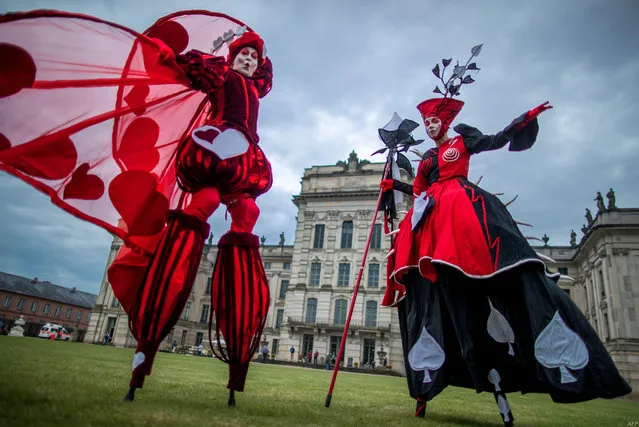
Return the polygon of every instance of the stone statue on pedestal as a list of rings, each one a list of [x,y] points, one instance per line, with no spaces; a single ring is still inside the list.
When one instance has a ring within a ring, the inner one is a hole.
[[[586,207],[586,212],[585,217],[587,220],[587,225],[590,226],[593,222],[594,221],[590,210],[587,208]]]
[[[15,336],[20,337],[24,336],[24,329],[23,327],[26,323],[23,317],[23,315],[19,315],[21,316],[15,321],[14,325],[11,329],[9,335],[10,336]]]
[[[606,208],[604,204],[603,198],[600,192],[597,192],[596,198],[594,200],[596,201],[598,212],[602,212],[602,211],[606,210]]]
[[[616,200],[614,191],[611,187],[609,192],[608,192],[606,196],[608,200],[608,209],[616,209]]]

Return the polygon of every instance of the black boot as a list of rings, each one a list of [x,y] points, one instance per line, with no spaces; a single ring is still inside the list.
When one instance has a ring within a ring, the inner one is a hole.
[[[131,386],[128,391],[123,400],[126,401],[133,401],[135,396],[135,387]]]
[[[416,404],[416,408],[415,415],[413,415],[417,418],[424,418],[427,404],[427,401],[423,400],[422,400],[418,398]]]

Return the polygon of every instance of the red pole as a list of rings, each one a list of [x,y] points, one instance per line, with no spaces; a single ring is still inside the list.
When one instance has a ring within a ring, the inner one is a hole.
[[[353,292],[353,296],[346,321],[334,370],[325,403],[325,407],[329,407],[331,402],[332,394],[339,368],[342,359],[349,327],[361,280],[374,228],[382,197],[384,190],[380,188],[377,204],[368,236],[363,256],[356,283]],[[387,162],[383,176],[385,178],[389,169],[389,164]]]

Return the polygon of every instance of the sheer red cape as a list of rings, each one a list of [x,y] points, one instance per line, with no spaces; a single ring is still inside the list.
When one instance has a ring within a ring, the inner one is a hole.
[[[184,207],[188,195],[177,186],[174,163],[178,144],[188,133],[203,123],[209,112],[209,104],[205,94],[192,89],[183,72],[173,60],[162,61],[159,47],[151,38],[161,39],[178,54],[193,49],[209,52],[214,38],[245,24],[226,15],[205,11],[182,11],[161,18],[143,35],[120,25],[89,16],[55,11],[38,10],[0,16],[0,55],[3,59],[0,71],[0,168],[49,195],[54,204],[77,217],[95,224],[124,240],[129,247],[144,254],[152,253],[165,224],[167,210]],[[215,54],[225,57],[229,48],[225,43]]]

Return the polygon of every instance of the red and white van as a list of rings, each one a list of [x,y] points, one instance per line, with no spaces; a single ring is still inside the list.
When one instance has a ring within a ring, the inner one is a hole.
[[[70,335],[68,331],[61,325],[57,324],[48,323],[43,325],[39,332],[38,337],[46,338],[50,339],[51,335],[55,333],[55,339],[60,340],[66,341],[70,341]]]

